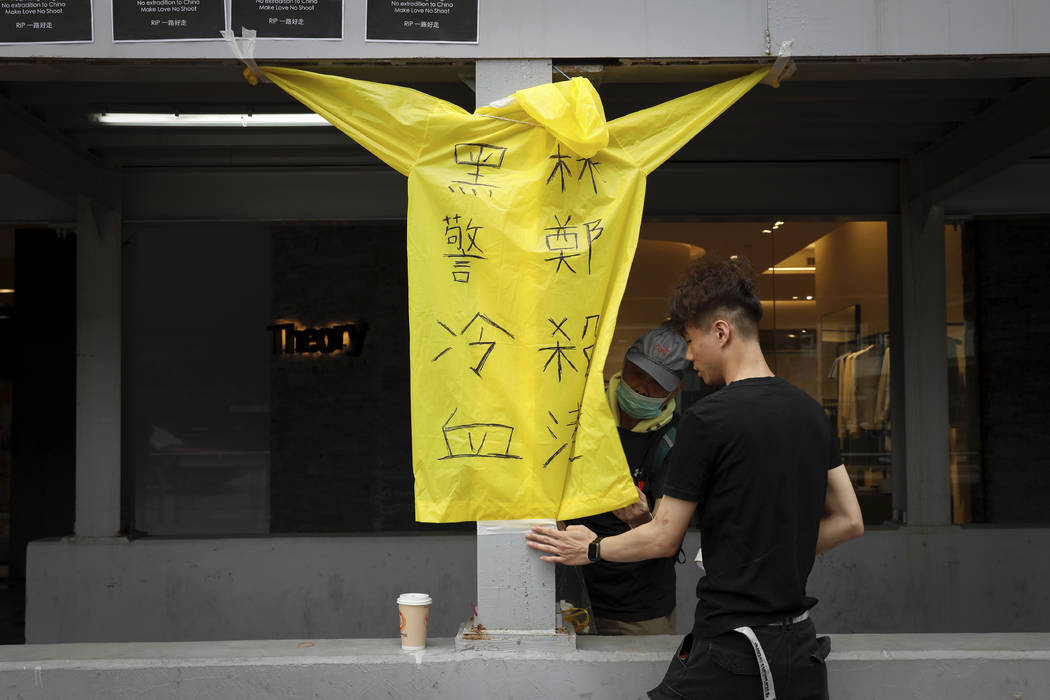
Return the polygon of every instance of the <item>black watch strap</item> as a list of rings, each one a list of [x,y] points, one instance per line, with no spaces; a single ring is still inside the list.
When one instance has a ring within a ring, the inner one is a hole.
[[[596,537],[593,541],[588,544],[588,560],[591,562],[597,562],[601,561],[600,548],[601,537]]]

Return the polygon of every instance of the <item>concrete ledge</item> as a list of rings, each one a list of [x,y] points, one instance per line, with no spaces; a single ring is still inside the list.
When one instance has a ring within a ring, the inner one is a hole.
[[[27,645],[0,647],[0,696],[36,700],[48,698],[147,698],[161,700],[205,697],[271,699],[310,697],[324,700],[339,698],[585,698],[611,700],[640,698],[658,682],[680,638],[663,636],[626,638],[580,637],[575,653],[454,651],[452,639],[435,639],[424,652],[401,652],[398,639],[244,641],[185,643]],[[918,697],[930,699],[1044,698],[1050,696],[1050,634],[981,635],[842,635],[832,636],[831,695],[838,700]]]
[[[476,535],[464,534],[122,540],[118,538],[43,540],[28,545],[26,637],[30,644],[81,642],[170,642],[235,639],[337,639],[385,637],[397,628],[395,597],[406,590],[424,591],[434,597],[429,630],[434,637],[454,637],[460,624],[473,615],[471,601],[476,601]],[[924,528],[871,529],[862,538],[818,557],[806,589],[821,602],[813,611],[814,622],[821,633],[1024,633],[1050,631],[1050,600],[1038,583],[1050,580],[1050,528]],[[691,563],[677,568],[678,633],[685,633],[692,624],[698,570]],[[685,538],[684,551],[696,552],[700,533],[691,530]]]

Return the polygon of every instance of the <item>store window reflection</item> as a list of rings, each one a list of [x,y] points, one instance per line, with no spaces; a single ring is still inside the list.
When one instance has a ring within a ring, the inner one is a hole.
[[[946,297],[946,343],[949,399],[950,441],[949,446],[952,518],[954,525],[987,521],[984,504],[980,442],[980,422],[977,356],[975,253],[972,235],[965,235],[962,225],[950,225],[945,228]]]
[[[128,391],[125,419],[130,478],[135,492],[133,529],[141,535],[198,535],[264,533],[269,531],[270,423],[270,288],[270,239],[267,231],[245,226],[192,226],[140,227],[131,232],[126,249],[128,316],[125,334]]]
[[[790,222],[771,220],[755,222],[648,222],[643,224],[640,244],[623,303],[605,373],[614,371],[632,339],[645,329],[663,322],[668,297],[691,258],[707,254],[747,256],[756,270],[764,312],[760,330],[761,344],[774,373],[804,390],[822,404],[839,439],[841,453],[853,481],[867,524],[881,524],[893,518],[892,425],[890,346],[886,225],[882,222]],[[682,405],[687,405],[718,388],[705,386],[694,376],[683,386]]]

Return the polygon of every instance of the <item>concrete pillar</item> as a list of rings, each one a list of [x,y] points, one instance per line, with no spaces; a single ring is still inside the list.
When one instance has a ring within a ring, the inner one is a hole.
[[[76,485],[75,535],[82,537],[112,537],[119,534],[121,494],[121,347],[122,333],[121,261],[121,218],[119,210],[104,210],[82,197],[78,203],[77,250]]]
[[[539,560],[539,554],[525,545],[525,534],[535,524],[554,526],[554,520],[512,520],[508,521],[483,521],[477,523],[477,607],[479,620],[488,630],[531,631],[553,634],[558,625],[555,595],[555,566]]]
[[[477,523],[477,605],[479,621],[488,629],[553,634],[556,627],[555,566],[540,561],[538,553],[526,547],[524,534],[535,523],[554,525],[554,521],[520,521],[486,521]],[[476,102],[479,107],[523,89],[551,81],[552,65],[550,60],[493,60],[477,60],[476,67]]]
[[[899,245],[901,272],[900,334],[894,341],[902,355],[902,363],[893,365],[903,369],[900,386],[903,394],[901,403],[894,398],[894,418],[895,439],[899,420],[903,419],[905,432],[903,448],[907,482],[907,524],[923,526],[951,524],[949,449],[949,400],[947,374],[944,221],[943,210],[939,204],[919,200],[905,201],[902,212]],[[907,181],[907,170],[902,180]]]
[[[496,100],[506,97],[518,90],[550,82],[552,77],[552,61],[548,59],[485,59],[476,61],[475,86],[477,107],[485,106]]]
[[[905,393],[903,340],[890,344],[891,368],[892,441],[893,447],[891,456],[892,478],[893,521],[901,523],[906,522],[908,509],[907,498],[908,474],[905,456],[907,439],[904,417]],[[903,318],[904,314],[904,290],[902,254],[903,227],[902,216],[887,220],[888,288],[891,339],[905,339]]]

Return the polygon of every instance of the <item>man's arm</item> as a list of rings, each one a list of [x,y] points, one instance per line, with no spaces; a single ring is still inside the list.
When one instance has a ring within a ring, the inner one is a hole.
[[[677,553],[697,504],[664,495],[661,500],[653,521],[616,536],[602,539],[600,547],[602,561],[621,562],[631,562],[672,556]],[[563,531],[540,527],[535,527],[526,537],[528,546],[541,552],[543,561],[572,565],[588,564],[587,547],[596,535],[584,526],[572,526]]]
[[[825,514],[820,523],[817,544],[817,554],[821,553],[847,541],[861,536],[864,531],[862,515],[850,478],[843,464],[828,471],[828,476],[825,506]]]
[[[629,506],[611,511],[613,515],[626,523],[629,527],[634,528],[638,527],[653,520],[656,509],[659,503],[659,498],[650,512],[648,499],[640,487],[636,486],[638,494],[638,500],[633,504]]]

